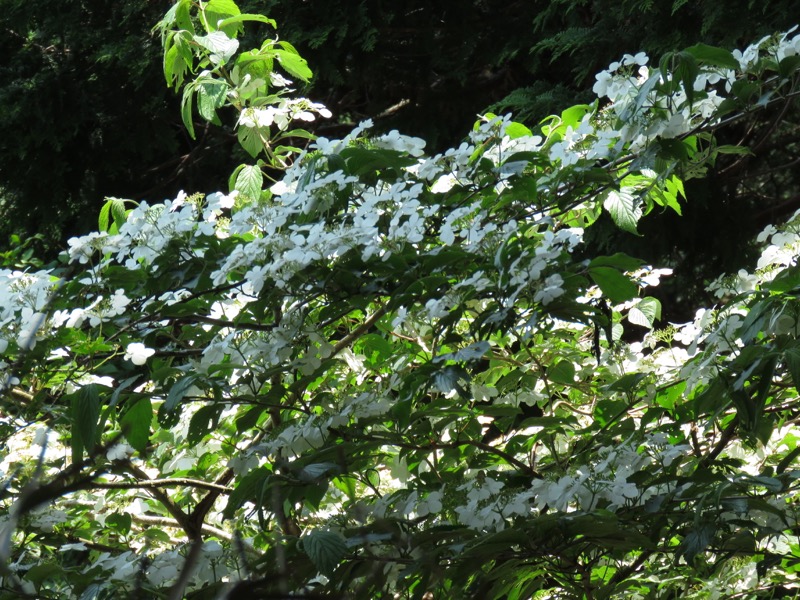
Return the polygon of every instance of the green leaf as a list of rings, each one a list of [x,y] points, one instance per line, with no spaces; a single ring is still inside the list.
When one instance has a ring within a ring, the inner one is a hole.
[[[306,82],[312,78],[313,74],[307,64],[307,61],[295,52],[277,49],[275,51],[276,57],[283,69],[292,76],[296,77]]]
[[[238,50],[239,44],[238,40],[230,38],[224,31],[215,31],[205,36],[194,36],[193,38],[196,43],[207,50],[209,54],[209,60],[215,65],[222,65],[228,62]]]
[[[684,51],[674,55],[675,63],[674,75],[681,83],[690,106],[693,104],[695,94],[694,87],[694,82],[699,74],[699,70],[696,60],[693,55],[688,52]]]
[[[713,523],[700,523],[691,531],[686,535],[680,547],[680,554],[684,556],[688,564],[691,564],[694,558],[708,547],[716,531],[715,527]]]
[[[71,395],[70,411],[72,430],[71,442],[72,444],[73,462],[77,463],[81,461],[84,449],[90,454],[94,449],[98,439],[98,424],[100,412],[99,384],[87,384]]]
[[[121,513],[114,513],[107,516],[105,522],[106,525],[117,532],[123,535],[127,535],[129,533],[132,523],[132,518],[130,514],[126,512]]]
[[[793,346],[785,350],[783,354],[783,362],[790,372],[792,381],[799,395],[800,393],[800,346]]]
[[[212,12],[223,15],[240,15],[240,10],[236,3],[232,0],[209,0],[205,6],[205,10],[208,12]]]
[[[715,147],[715,151],[720,154],[728,154],[745,155],[754,156],[753,152],[748,148],[744,146],[724,145]]]
[[[258,200],[261,194],[263,183],[263,175],[260,167],[253,165],[244,165],[238,173],[234,187],[237,190],[249,200]]]
[[[28,580],[36,585],[40,585],[49,580],[51,581],[63,575],[64,569],[58,564],[54,562],[35,564],[25,572],[24,579]]]
[[[642,266],[643,262],[642,260],[631,257],[629,255],[620,252],[610,256],[600,256],[593,259],[590,263],[589,267],[613,267],[622,271],[633,271]]]
[[[204,79],[198,82],[197,88],[197,100],[198,112],[202,118],[208,121],[219,125],[219,121],[217,117],[216,110],[225,104],[227,96],[228,87],[225,82],[208,79]]]
[[[552,382],[570,385],[574,383],[575,375],[575,368],[573,363],[568,360],[560,360],[546,369],[547,376]]]
[[[112,234],[116,234],[122,226],[127,220],[127,213],[125,205],[126,200],[109,196],[101,209],[98,219],[98,224],[99,230]]]
[[[247,21],[264,23],[270,25],[274,28],[276,24],[275,20],[269,18],[263,15],[257,14],[237,14],[239,15],[232,16],[222,20],[218,25],[218,29],[225,29],[231,25],[238,24]]]
[[[143,397],[130,407],[121,419],[120,423],[125,437],[132,447],[141,452],[145,450],[149,442],[150,434],[150,430],[153,414],[152,404],[149,397]]]
[[[619,304],[636,297],[639,288],[631,279],[623,274],[619,270],[609,267],[590,267],[588,270],[589,275],[600,288],[604,295],[610,299],[612,303]]]
[[[195,445],[201,442],[203,438],[217,427],[222,407],[219,405],[206,405],[199,409],[191,418],[188,431],[187,440],[190,445]]]
[[[506,126],[505,133],[510,139],[514,139],[531,136],[532,134],[531,130],[523,124],[515,122],[511,122]]]
[[[650,297],[641,298],[635,306],[631,308],[627,316],[628,321],[633,324],[652,329],[655,321],[660,319],[661,315],[661,304],[656,298]]]
[[[737,70],[740,68],[739,62],[736,60],[731,52],[725,49],[716,47],[701,43],[685,49],[690,54],[698,61],[705,64],[727,68]]]
[[[258,128],[240,127],[237,132],[237,137],[240,144],[253,158],[257,157],[264,149],[264,143]]]
[[[765,284],[764,287],[769,290],[774,292],[783,293],[790,292],[800,287],[800,265],[792,265],[783,270],[771,281]]]
[[[196,139],[193,123],[193,105],[194,87],[191,85],[187,85],[184,89],[181,104],[181,116],[188,133],[192,139]]]
[[[301,538],[303,549],[319,571],[324,575],[330,577],[347,552],[347,546],[343,537],[337,533],[329,531],[314,530]]]
[[[618,191],[616,190],[609,190],[605,195],[603,205],[610,215],[617,226],[626,231],[638,235],[637,224],[642,215],[641,204],[638,196],[633,194],[631,188],[624,188]]]
[[[163,530],[152,527],[148,527],[148,528],[144,530],[144,537],[148,540],[158,543],[168,543],[171,539],[168,533]]]
[[[190,374],[183,377],[175,382],[171,388],[167,398],[164,404],[163,410],[167,412],[173,411],[177,405],[184,397],[188,391],[194,384],[198,380],[199,376]]]
[[[271,472],[265,465],[249,472],[241,478],[233,491],[230,495],[226,506],[223,512],[224,518],[229,519],[233,517],[235,512],[248,501],[257,501],[263,494],[267,484],[267,479],[271,476]]]
[[[455,391],[463,398],[469,397],[469,393],[461,382],[467,383],[470,379],[469,374],[462,368],[450,365],[434,373],[433,380],[433,385],[441,392],[446,394]]]

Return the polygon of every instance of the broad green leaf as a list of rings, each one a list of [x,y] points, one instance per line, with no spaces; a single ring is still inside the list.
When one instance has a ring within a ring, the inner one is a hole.
[[[660,319],[661,315],[661,304],[656,298],[650,297],[646,297],[639,300],[637,304],[631,308],[627,316],[628,321],[633,324],[652,329],[655,321]]]
[[[686,49],[686,51],[694,57],[698,62],[710,65],[722,67],[730,69],[739,69],[739,63],[730,51],[725,49],[716,47],[700,43]]]
[[[70,410],[72,430],[71,440],[72,444],[73,462],[81,462],[84,449],[91,455],[98,440],[98,423],[100,415],[100,403],[99,392],[100,386],[96,384],[87,384],[71,395]]]
[[[253,158],[257,157],[264,149],[264,142],[261,137],[262,135],[258,129],[254,128],[239,126],[237,133],[237,137],[240,144]]]
[[[257,22],[264,23],[276,28],[276,22],[272,19],[260,14],[239,14],[226,18],[219,22],[218,27],[221,30],[233,25],[248,21],[253,22]]]
[[[610,256],[600,256],[593,259],[588,266],[593,267],[613,267],[621,271],[633,271],[642,266],[643,262],[642,260],[631,257],[629,255],[620,252]]]
[[[716,528],[714,524],[710,522],[701,523],[694,527],[685,537],[680,547],[680,554],[686,559],[687,563],[691,565],[695,557],[706,549],[710,544],[716,532]]]
[[[332,576],[336,568],[344,557],[347,552],[347,546],[344,539],[340,534],[329,531],[315,530],[305,535],[301,539],[303,549],[308,556],[320,572],[328,577]]]
[[[234,0],[209,0],[205,6],[205,11],[211,11],[222,14],[235,15],[240,15],[240,10]]]
[[[145,450],[149,442],[150,434],[150,428],[153,416],[152,404],[149,397],[142,397],[128,409],[120,421],[120,425],[126,438],[132,447],[141,452]]]
[[[775,278],[765,284],[764,288],[774,292],[784,293],[793,291],[800,288],[800,265],[792,265],[779,272]]]
[[[307,64],[306,60],[294,52],[279,49],[275,51],[276,57],[282,68],[286,70],[290,75],[307,82],[312,78],[313,74]]]
[[[202,407],[193,415],[190,421],[187,439],[190,445],[195,445],[199,443],[218,426],[220,413],[222,409],[219,405],[210,404]]]
[[[194,36],[194,41],[209,52],[209,60],[215,65],[221,65],[227,63],[237,51],[239,46],[238,40],[232,39],[224,31],[216,31],[204,36]]]
[[[589,275],[600,288],[604,295],[615,304],[619,304],[636,297],[639,288],[631,279],[623,274],[618,270],[611,267],[598,266],[588,268]]]
[[[225,82],[211,79],[203,79],[197,83],[197,106],[199,115],[207,121],[219,124],[217,117],[216,110],[225,105],[227,95],[228,87]]]
[[[271,476],[271,472],[267,467],[263,466],[252,470],[240,477],[236,486],[229,496],[225,509],[223,511],[223,517],[229,519],[233,517],[236,511],[249,501],[256,501],[263,495],[267,485],[267,479]]]
[[[548,368],[546,372],[548,379],[556,383],[568,385],[574,384],[575,374],[575,368],[573,363],[568,360],[560,360]]]
[[[167,399],[164,404],[163,410],[167,412],[173,411],[181,400],[184,398],[188,391],[195,383],[200,378],[196,375],[190,374],[184,376],[176,381],[172,386],[169,392]]]
[[[126,512],[120,513],[113,513],[107,516],[105,520],[105,524],[117,532],[122,535],[127,535],[131,528],[132,522],[132,518],[130,514]]]
[[[253,165],[245,165],[240,170],[235,183],[234,188],[250,200],[258,200],[261,194],[263,183],[263,174],[260,167]]]
[[[603,205],[610,215],[617,226],[626,231],[638,235],[637,224],[642,215],[641,203],[636,193],[632,189],[624,188],[620,190],[610,190],[606,193],[603,201]]]
[[[523,137],[528,137],[532,135],[531,130],[527,127],[520,123],[512,122],[507,125],[505,130],[505,134],[511,139],[515,139]]]

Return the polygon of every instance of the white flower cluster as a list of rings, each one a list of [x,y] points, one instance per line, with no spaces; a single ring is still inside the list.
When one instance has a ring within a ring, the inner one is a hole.
[[[258,129],[267,129],[274,124],[280,131],[284,131],[295,121],[301,121],[310,122],[315,120],[317,115],[329,119],[333,114],[323,105],[304,98],[298,99],[281,99],[277,104],[265,107],[250,107],[243,110],[239,116],[238,125],[242,127]]]

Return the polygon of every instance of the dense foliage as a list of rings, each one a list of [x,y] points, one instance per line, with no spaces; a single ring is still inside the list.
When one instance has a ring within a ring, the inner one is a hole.
[[[242,14],[232,0],[178,1],[160,23],[166,82],[181,89],[182,119],[192,135],[201,123],[228,124],[251,159],[233,170],[227,193],[184,195],[159,204],[110,199],[100,213],[98,232],[71,239],[60,265],[49,270],[0,270],[0,347],[2,351],[4,515],[0,537],[1,598],[342,597],[346,598],[717,597],[794,595],[800,551],[796,502],[800,432],[797,423],[800,215],[762,231],[758,263],[711,285],[715,299],[687,323],[662,323],[660,302],[649,293],[670,271],[584,242],[604,213],[622,230],[636,235],[651,212],[685,210],[684,181],[701,178],[725,156],[743,157],[747,149],[718,143],[727,129],[752,113],[787,106],[795,92],[800,64],[800,34],[775,35],[734,53],[701,43],[653,62],[643,53],[627,54],[595,77],[593,103],[573,106],[546,120],[538,133],[507,118],[484,115],[461,145],[431,156],[421,138],[372,131],[364,121],[342,139],[315,138],[299,125],[331,115],[325,107],[291,93],[311,72],[291,43],[272,37],[251,47],[241,41],[245,24],[265,31],[275,23],[259,14]],[[313,139],[305,152],[292,144]]]
[[[626,52],[644,51],[654,56],[699,42],[735,47],[792,25],[796,6],[790,0],[732,0],[726,3],[636,0],[589,2],[583,0],[506,2],[405,0],[386,3],[346,0],[334,3],[323,0],[249,0],[246,12],[267,14],[279,23],[283,37],[293,42],[315,67],[312,96],[325,102],[337,117],[321,124],[320,134],[340,138],[362,119],[371,118],[378,133],[396,129],[426,139],[428,151],[439,151],[459,142],[478,113],[513,111],[515,119],[533,127],[545,116],[575,102],[591,102],[595,73]],[[69,236],[87,233],[105,195],[147,200],[173,197],[181,189],[211,189],[241,160],[230,128],[203,128],[194,141],[180,127],[175,99],[163,86],[158,66],[158,41],[149,34],[166,4],[141,0],[97,0],[90,2],[55,2],[51,0],[0,0],[0,46],[5,60],[0,61],[0,136],[0,246],[7,251],[20,243],[7,241],[12,232],[51,251],[42,257],[51,259]],[[748,160],[748,194],[735,178],[744,173],[728,172],[708,189],[686,189],[693,201],[679,240],[663,240],[658,231],[676,226],[651,219],[650,245],[640,248],[628,237],[629,252],[651,252],[648,260],[670,260],[683,286],[736,263],[715,258],[721,240],[755,233],[742,223],[766,225],[774,209],[783,219],[798,208],[751,176],[793,160],[794,148],[776,142],[773,155],[765,151]],[[718,217],[730,204],[756,218],[733,221]],[[710,221],[720,237],[698,235],[694,223]],[[744,125],[741,131],[730,130],[733,144],[750,129]],[[794,190],[798,187],[790,175],[779,189]],[[611,230],[597,228],[601,241],[609,237]]]

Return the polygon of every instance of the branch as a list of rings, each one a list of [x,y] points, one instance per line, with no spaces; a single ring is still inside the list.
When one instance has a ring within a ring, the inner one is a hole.
[[[331,356],[334,356],[345,349],[360,337],[367,333],[375,324],[375,323],[387,313],[388,309],[386,303],[380,307],[358,327],[339,341],[334,347]]]
[[[176,504],[172,500],[167,494],[158,487],[151,487],[148,492],[164,506],[167,510],[175,519],[190,539],[195,539],[198,534],[194,525],[189,516]],[[142,470],[129,462],[125,466],[126,470],[143,482],[151,481],[148,475]]]
[[[147,489],[178,486],[185,486],[199,489],[212,490],[227,494],[232,492],[233,488],[215,483],[187,478],[174,478],[172,479],[150,479],[143,481],[97,482],[90,485],[94,488],[111,489]]]

